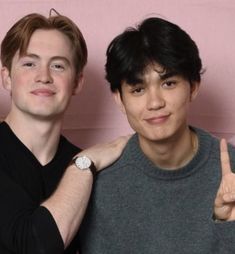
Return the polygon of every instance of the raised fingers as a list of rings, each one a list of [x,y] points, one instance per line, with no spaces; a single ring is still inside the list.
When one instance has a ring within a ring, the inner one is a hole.
[[[221,139],[220,144],[220,157],[221,161],[222,175],[224,176],[226,174],[231,173],[231,169],[230,160],[227,147],[227,143],[225,139]]]

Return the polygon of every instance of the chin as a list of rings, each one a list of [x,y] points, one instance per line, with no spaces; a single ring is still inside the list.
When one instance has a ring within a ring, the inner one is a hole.
[[[173,133],[164,131],[163,132],[159,131],[155,131],[154,133],[149,132],[147,133],[142,133],[144,134],[139,133],[139,135],[143,138],[141,139],[149,140],[151,142],[163,142],[163,141],[165,142],[170,139],[174,136]]]
[[[139,134],[140,138],[146,140],[146,141],[155,142],[163,141],[168,139],[169,137],[165,135],[145,135]]]

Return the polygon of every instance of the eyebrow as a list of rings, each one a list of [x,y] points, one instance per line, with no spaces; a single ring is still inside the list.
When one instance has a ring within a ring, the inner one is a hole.
[[[144,76],[145,75],[141,76],[138,76],[137,74],[137,76],[130,78],[125,79],[125,81],[128,85],[133,86],[137,86],[139,84],[143,84],[145,83]],[[179,73],[175,71],[169,71],[162,74],[157,71],[157,72],[159,75],[161,81],[163,81],[169,78],[174,76],[179,75]]]
[[[164,80],[174,76],[179,75],[180,74],[175,71],[169,71],[171,72],[167,72],[163,74],[159,74],[161,80]]]
[[[142,78],[138,77],[132,77],[134,78],[129,78],[124,81],[129,85],[134,86],[135,86],[135,85],[144,83],[144,80]]]

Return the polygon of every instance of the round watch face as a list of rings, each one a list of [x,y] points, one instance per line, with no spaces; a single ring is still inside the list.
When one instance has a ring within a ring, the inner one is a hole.
[[[84,156],[80,156],[82,157],[77,157],[75,161],[76,166],[81,169],[86,169],[90,168],[91,164],[91,161],[88,157]]]

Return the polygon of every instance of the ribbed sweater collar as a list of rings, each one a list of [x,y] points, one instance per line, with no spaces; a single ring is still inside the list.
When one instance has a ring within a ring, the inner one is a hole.
[[[146,156],[142,151],[139,144],[138,135],[134,134],[128,143],[123,153],[122,158],[119,162],[121,163],[130,164],[138,170],[140,170],[144,173],[152,177],[159,178],[165,180],[174,180],[187,177],[195,172],[201,168],[204,163],[206,163],[212,148],[212,139],[210,134],[206,132],[201,129],[191,127],[196,133],[198,138],[199,144],[198,151],[189,163],[183,167],[179,168],[175,170],[168,170],[160,168],[154,165]]]

